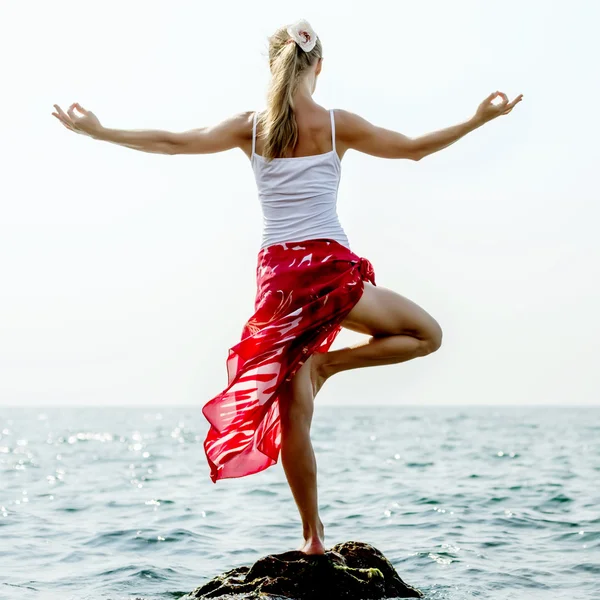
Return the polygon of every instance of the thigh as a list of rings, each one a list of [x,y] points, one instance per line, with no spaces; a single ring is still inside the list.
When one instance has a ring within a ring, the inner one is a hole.
[[[364,291],[360,299],[342,323],[342,326],[357,332],[375,336],[380,335],[391,335],[406,334],[421,339],[441,337],[441,328],[435,319],[421,307],[407,298],[389,289],[379,286],[375,286],[368,282],[364,282]]]

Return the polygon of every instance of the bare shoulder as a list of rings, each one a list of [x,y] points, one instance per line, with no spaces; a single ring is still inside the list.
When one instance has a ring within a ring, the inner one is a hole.
[[[369,124],[367,121],[354,112],[342,109],[334,109],[334,113],[336,133],[336,144],[339,157],[343,157],[347,150],[352,149],[356,149],[356,144],[360,137],[364,135],[365,131]]]
[[[239,142],[238,147],[240,147],[245,154],[250,158],[252,150],[251,148],[252,142],[252,130],[254,118],[256,111],[243,111],[232,116],[232,126],[236,128]]]
[[[347,150],[351,149],[374,156],[384,158],[401,158],[414,159],[414,141],[409,137],[397,131],[378,126],[357,114],[343,109],[334,109],[336,129],[336,142],[340,156]]]
[[[356,113],[342,109],[334,109],[336,129],[336,136],[343,141],[351,141],[361,135],[373,125]]]
[[[234,114],[211,126],[205,129],[217,131],[221,134],[242,142],[243,140],[251,138],[251,133],[254,111],[242,111]]]
[[[234,120],[244,127],[248,126],[252,127],[254,115],[256,111],[243,111],[236,114],[232,116],[232,120]]]
[[[234,114],[224,121],[223,120],[223,125],[225,125],[234,133],[238,135],[240,140],[251,139],[252,131],[252,125],[255,111],[242,111]]]

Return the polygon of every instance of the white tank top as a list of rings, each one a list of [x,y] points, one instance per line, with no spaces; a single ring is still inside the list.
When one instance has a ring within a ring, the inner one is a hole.
[[[349,248],[349,242],[337,215],[337,195],[341,173],[341,162],[337,153],[335,143],[335,125],[333,109],[330,111],[333,149],[329,152],[316,155],[286,158],[276,158],[269,162],[255,151],[257,113],[255,111],[253,122],[251,164],[255,175],[263,216],[263,232],[261,249],[276,243],[305,241],[312,239],[332,239]]]

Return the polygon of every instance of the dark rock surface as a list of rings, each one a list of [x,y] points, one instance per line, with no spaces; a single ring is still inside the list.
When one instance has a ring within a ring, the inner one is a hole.
[[[405,583],[382,553],[368,544],[350,541],[335,546],[323,556],[309,556],[299,551],[293,551],[265,556],[249,567],[245,566],[235,568],[215,577],[180,600],[201,600],[212,598],[223,600],[374,600],[386,598],[416,598],[424,596],[421,592]]]

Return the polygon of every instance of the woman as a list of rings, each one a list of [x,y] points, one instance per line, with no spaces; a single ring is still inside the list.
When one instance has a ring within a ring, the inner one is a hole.
[[[151,130],[131,131],[104,128],[93,113],[74,102],[65,114],[57,104],[53,115],[72,131],[142,151],[169,154],[207,154],[241,147],[250,160],[255,174],[264,218],[263,240],[258,255],[255,313],[244,326],[240,342],[230,349],[227,361],[228,387],[204,406],[203,411],[211,426],[204,445],[212,480],[253,474],[276,463],[281,450],[283,467],[302,520],[304,540],[301,550],[308,554],[324,554],[324,528],[318,512],[316,464],[310,437],[314,398],[325,381],[337,372],[368,366],[395,364],[432,353],[440,347],[443,332],[435,319],[419,306],[397,293],[376,285],[371,262],[354,254],[338,219],[336,205],[342,158],[350,148],[376,157],[419,160],[446,147],[492,119],[509,113],[522,98],[522,94],[510,102],[503,92],[491,93],[479,106],[471,120],[415,139],[378,126],[346,110],[327,110],[312,100],[323,59],[321,41],[305,20],[277,30],[269,40],[269,62],[272,75],[266,111],[239,113],[215,126],[178,133]],[[342,327],[371,336],[362,344],[330,352],[329,347]]]

